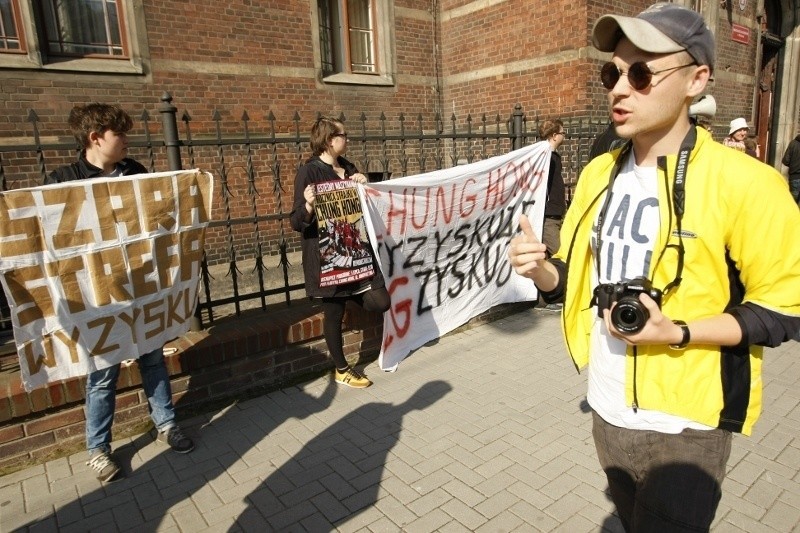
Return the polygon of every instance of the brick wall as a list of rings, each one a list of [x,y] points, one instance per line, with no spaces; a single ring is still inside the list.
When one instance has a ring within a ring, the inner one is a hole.
[[[652,2],[537,2],[510,0],[493,2],[398,0],[393,2],[394,22],[393,28],[394,86],[386,87],[324,83],[314,68],[314,50],[311,23],[312,3],[275,0],[253,4],[244,0],[224,3],[203,0],[187,6],[143,0],[148,49],[145,74],[132,75],[20,70],[5,70],[0,100],[0,137],[31,137],[31,127],[26,119],[29,108],[37,111],[47,135],[71,142],[65,123],[71,105],[92,101],[118,101],[137,118],[146,110],[154,121],[160,120],[157,107],[161,93],[171,92],[180,112],[189,111],[195,136],[214,135],[217,124],[210,118],[218,111],[223,133],[241,132],[241,115],[247,110],[254,132],[267,130],[268,116],[274,114],[277,134],[290,134],[295,131],[294,114],[302,116],[301,129],[305,134],[317,112],[358,118],[363,112],[374,129],[382,112],[393,122],[401,113],[414,118],[421,114],[426,124],[432,124],[434,114],[462,116],[479,113],[508,117],[515,104],[520,102],[528,115],[570,117],[594,115],[607,107],[606,93],[599,83],[598,69],[604,58],[590,45],[590,30],[595,20],[605,12],[633,15]],[[732,22],[751,27],[755,42],[756,2],[748,2],[746,10],[721,10],[714,24],[717,34],[719,76],[709,91],[715,95],[720,110],[714,125],[726,124],[736,116],[751,117],[757,44],[743,45],[729,39]],[[10,162],[3,158],[6,175],[36,174],[36,161]]]

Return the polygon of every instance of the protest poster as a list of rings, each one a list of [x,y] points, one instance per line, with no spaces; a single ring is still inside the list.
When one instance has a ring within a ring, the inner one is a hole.
[[[321,273],[319,286],[324,287],[350,283],[373,276],[374,272],[373,262],[364,228],[362,209],[356,183],[350,180],[337,180],[316,184],[315,209],[318,227]]]
[[[150,352],[187,331],[196,306],[206,228],[210,219],[213,175],[196,170],[72,181],[0,193],[0,281],[7,297],[24,388],[28,391],[54,381],[83,375]]]
[[[518,229],[518,217],[524,213],[530,218],[537,234],[541,236],[551,149],[546,140],[504,155],[448,169],[371,184],[362,190],[366,223],[391,299],[391,309],[384,314],[383,337],[379,360],[381,369],[392,371],[412,351],[465,323],[471,318],[499,304],[534,300],[537,295],[534,283],[514,272],[507,258],[509,242]]]

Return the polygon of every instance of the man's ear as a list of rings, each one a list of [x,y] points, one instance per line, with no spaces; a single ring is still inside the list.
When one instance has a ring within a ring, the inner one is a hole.
[[[98,132],[94,131],[91,131],[88,136],[88,140],[90,145],[96,143],[98,139],[102,137]]]
[[[703,93],[705,90],[710,78],[711,74],[710,68],[706,65],[702,65],[695,68],[693,75],[690,80],[687,96],[693,98]]]

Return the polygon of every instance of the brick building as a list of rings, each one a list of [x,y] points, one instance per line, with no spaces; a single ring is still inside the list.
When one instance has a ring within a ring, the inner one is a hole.
[[[507,116],[518,102],[529,116],[577,117],[604,114],[605,96],[596,71],[606,57],[592,48],[588,37],[593,21],[608,10],[636,13],[651,2],[535,2],[524,0],[280,0],[216,2],[166,3],[150,0],[89,0],[61,4],[50,0],[10,0],[3,3],[0,30],[0,143],[10,144],[31,136],[28,109],[36,111],[45,135],[69,141],[64,119],[72,105],[89,101],[118,101],[136,114],[155,107],[164,90],[172,94],[179,108],[189,110],[198,130],[213,131],[212,113],[219,111],[223,125],[238,121],[244,110],[256,126],[273,113],[279,131],[290,132],[295,111],[308,123],[317,112],[367,117],[367,125],[383,112],[391,118],[401,114],[425,117],[489,113]],[[700,10],[717,36],[719,55],[712,89],[718,104],[715,135],[724,135],[728,121],[741,115],[753,123],[767,161],[773,164],[799,124],[800,10],[797,0],[683,0],[686,6]],[[17,170],[6,161],[6,172]]]
[[[214,227],[205,242],[237,271],[235,259],[274,254],[287,232],[283,221],[294,165],[309,153],[303,139],[317,112],[347,116],[347,126],[366,148],[368,134],[392,127],[395,145],[373,141],[384,168],[363,168],[401,174],[418,172],[425,158],[443,155],[419,143],[407,153],[401,133],[440,131],[442,122],[454,130],[485,125],[501,130],[518,103],[528,118],[527,131],[534,131],[536,118],[558,116],[572,125],[591,117],[601,129],[607,113],[606,93],[599,81],[599,66],[608,59],[589,44],[592,22],[608,11],[635,14],[652,2],[536,2],[529,0],[250,0],[174,2],[151,0],[0,0],[0,183],[11,188],[39,183],[43,173],[75,157],[74,143],[65,122],[71,106],[93,101],[119,102],[136,118],[133,156],[159,171],[168,169],[159,122],[163,93],[170,93],[195,144],[183,147],[184,165],[211,169],[233,196],[215,193],[215,221],[250,216],[239,228]],[[800,124],[800,0],[689,0],[682,2],[703,13],[718,39],[718,60],[710,91],[718,102],[713,134],[721,140],[731,119],[743,115],[755,128],[766,162],[775,164]],[[180,408],[210,402],[243,389],[271,386],[326,367],[319,311],[307,307],[295,307],[215,331],[193,332],[180,340],[168,361],[176,403]],[[0,356],[0,469],[46,456],[83,439],[83,383],[77,378],[25,393],[13,368],[5,368]],[[133,366],[123,376],[116,424],[140,427],[148,412]],[[348,354],[378,349],[381,328],[374,317],[356,316],[346,336]],[[587,149],[593,132],[568,128],[567,179],[574,179],[586,157],[575,157],[577,140]],[[470,161],[471,154],[453,150],[441,158],[446,165]],[[219,135],[233,137],[260,136],[262,143],[218,143]],[[508,139],[497,137],[498,150],[509,150]]]

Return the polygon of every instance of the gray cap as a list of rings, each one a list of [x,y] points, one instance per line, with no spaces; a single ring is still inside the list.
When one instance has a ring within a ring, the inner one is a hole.
[[[713,72],[715,56],[715,38],[699,13],[673,3],[658,3],[649,7],[635,17],[628,17],[613,15],[605,15],[599,18],[593,28],[592,36],[594,47],[603,52],[613,52],[621,38],[625,35],[638,49],[652,53],[671,53],[686,50],[699,65],[708,65]]]

